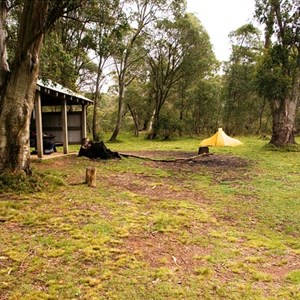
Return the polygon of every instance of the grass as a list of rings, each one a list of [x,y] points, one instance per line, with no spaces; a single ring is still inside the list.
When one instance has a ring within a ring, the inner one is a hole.
[[[0,193],[0,300],[81,299],[253,299],[299,299],[300,265],[300,209],[300,153],[295,146],[287,151],[275,151],[266,146],[267,142],[253,137],[241,138],[244,144],[235,148],[211,148],[213,156],[228,160],[233,157],[248,164],[240,165],[171,164],[151,162],[133,158],[98,162],[72,156],[32,164],[34,175],[30,180],[17,178],[1,178]],[[191,138],[161,142],[125,136],[117,143],[106,143],[113,150],[122,152],[137,151],[180,151],[194,156],[197,152],[199,140]],[[89,188],[84,183],[86,167],[92,165],[97,168],[97,188]]]

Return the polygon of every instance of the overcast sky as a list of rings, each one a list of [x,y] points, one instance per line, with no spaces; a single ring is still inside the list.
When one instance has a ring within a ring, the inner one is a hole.
[[[209,35],[213,46],[216,57],[221,61],[229,59],[230,53],[230,44],[228,36],[230,32],[251,21],[253,18],[255,4],[255,0],[187,0],[188,12],[194,13],[199,19]]]

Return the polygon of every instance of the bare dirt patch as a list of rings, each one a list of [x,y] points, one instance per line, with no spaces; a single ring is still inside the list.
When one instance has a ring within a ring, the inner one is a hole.
[[[125,153],[141,157],[140,159],[146,166],[157,170],[159,169],[171,171],[172,176],[160,178],[157,176],[149,174],[126,172],[117,172],[103,173],[99,170],[97,173],[97,181],[102,185],[122,191],[128,191],[150,197],[150,199],[155,199],[159,198],[168,199],[192,199],[200,203],[207,201],[199,191],[196,191],[188,179],[188,176],[196,174],[210,175],[216,183],[224,181],[234,184],[236,180],[247,179],[247,170],[252,163],[247,160],[239,157],[224,155],[214,154],[206,156],[197,156],[197,154],[192,152],[170,151],[137,151]],[[82,164],[82,159],[73,155],[60,158],[56,158],[45,164],[37,162],[33,164],[35,168],[45,170],[50,168],[62,172],[69,169],[73,166]],[[83,184],[83,181],[78,182],[78,174],[69,174],[66,179],[69,184],[74,185]],[[108,163],[113,161],[97,160],[91,160],[92,163]],[[164,162],[159,160],[163,158],[170,161]],[[138,158],[121,158],[124,160]],[[185,160],[176,160],[181,158]],[[188,158],[194,158],[189,161]]]
[[[226,155],[216,154],[201,155],[197,156],[197,154],[193,152],[171,151],[137,151],[135,152],[126,152],[126,154],[130,154],[146,158],[157,159],[162,158],[162,157],[170,160],[168,163],[176,165],[183,165],[187,164],[189,165],[194,164],[198,164],[207,166],[212,167],[222,167],[237,168],[248,167],[250,163],[248,160],[239,157]],[[173,160],[180,159],[186,159],[184,160],[180,160],[172,162],[172,158]]]
[[[158,286],[168,280],[168,288],[182,286],[186,290],[207,291],[206,296],[217,299],[230,298],[255,298],[257,289],[261,295],[269,298],[276,294],[281,295],[287,285],[287,291],[298,291],[298,282],[289,281],[289,272],[296,271],[292,279],[296,281],[300,267],[298,241],[292,242],[292,238],[285,239],[284,232],[263,223],[258,206],[265,204],[257,195],[259,188],[253,187],[252,177],[257,169],[251,161],[230,155],[215,154],[197,157],[196,153],[176,151],[140,151],[131,153],[142,158],[132,157],[106,161],[102,160],[92,160],[74,155],[32,162],[33,171],[43,171],[46,179],[53,183],[39,193],[26,196],[12,194],[12,202],[6,203],[7,194],[0,196],[0,202],[10,215],[0,220],[0,224],[5,234],[4,245],[5,251],[2,255],[2,274],[6,275],[8,284],[14,275],[13,288],[26,274],[25,280],[37,289],[48,291],[53,275],[62,274],[67,279],[80,278],[70,282],[67,286],[80,286],[91,291],[99,281],[88,281],[95,278],[101,278],[101,293],[111,283],[114,287],[119,280],[132,277],[135,289],[142,284]],[[97,186],[93,189],[84,183],[86,168],[90,166],[97,167]],[[27,200],[22,203],[14,203],[20,199]],[[273,235],[276,243],[272,243]]]
[[[168,267],[176,271],[182,275],[193,273],[196,267],[199,266],[199,261],[195,260],[197,256],[202,256],[209,255],[211,251],[211,247],[201,247],[197,245],[185,245],[179,242],[175,235],[173,238],[172,235],[166,235],[162,233],[156,233],[140,236],[133,236],[127,239],[126,244],[127,249],[132,253],[136,253],[141,256],[152,267]]]
[[[131,154],[151,159],[151,161],[145,159],[145,163],[148,167],[166,169],[173,171],[175,180],[178,182],[178,178],[175,174],[180,174],[180,181],[184,183],[184,174],[206,174],[211,175],[215,183],[226,182],[230,182],[236,185],[236,181],[245,180],[249,180],[250,176],[248,171],[253,164],[253,162],[243,158],[234,156],[214,154],[199,156],[195,153],[191,152],[161,151],[142,151],[140,152],[132,152]],[[161,157],[165,158],[169,162],[160,161]],[[158,158],[158,162],[154,160]]]

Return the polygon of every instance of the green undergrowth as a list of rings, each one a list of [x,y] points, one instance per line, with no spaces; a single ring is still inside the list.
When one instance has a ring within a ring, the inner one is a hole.
[[[300,145],[298,144],[290,145],[281,147],[277,147],[273,145],[268,144],[265,146],[265,150],[270,151],[288,152],[300,152]]]
[[[27,194],[35,192],[40,192],[44,190],[50,191],[55,189],[59,186],[64,185],[64,180],[62,174],[56,174],[52,172],[50,173],[45,172],[43,173],[39,172],[35,172],[31,175],[26,175],[22,173],[13,174],[2,172],[0,175],[0,194],[8,193],[21,194]]]
[[[0,203],[0,300],[81,299],[95,300],[118,299],[281,299],[299,299],[300,249],[299,235],[300,229],[300,180],[299,151],[271,151],[266,148],[267,141],[251,137],[240,137],[244,145],[234,148],[211,148],[209,159],[215,160],[214,164],[205,164],[193,162],[175,163],[162,163],[133,158],[105,161],[94,161],[81,157],[70,156],[32,163],[33,175],[30,179],[5,177],[7,181],[1,186]],[[193,138],[161,142],[123,136],[119,143],[106,143],[114,151],[127,152],[139,151],[142,156],[149,155],[149,151],[160,151],[158,157],[165,157],[171,151],[183,152],[191,157],[197,153],[199,140]],[[95,166],[97,170],[97,185],[93,189],[85,184],[86,167]]]

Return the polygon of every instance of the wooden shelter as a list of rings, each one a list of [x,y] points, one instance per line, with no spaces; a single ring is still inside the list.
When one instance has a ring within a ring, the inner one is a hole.
[[[37,157],[42,158],[44,154],[43,143],[44,139],[51,137],[55,140],[56,143],[62,144],[64,154],[68,154],[68,147],[69,143],[80,143],[82,138],[86,137],[87,130],[86,126],[87,114],[87,107],[93,103],[93,101],[60,85],[49,80],[46,81],[38,80],[35,98],[35,107],[32,115],[31,126],[31,131],[35,131]]]

